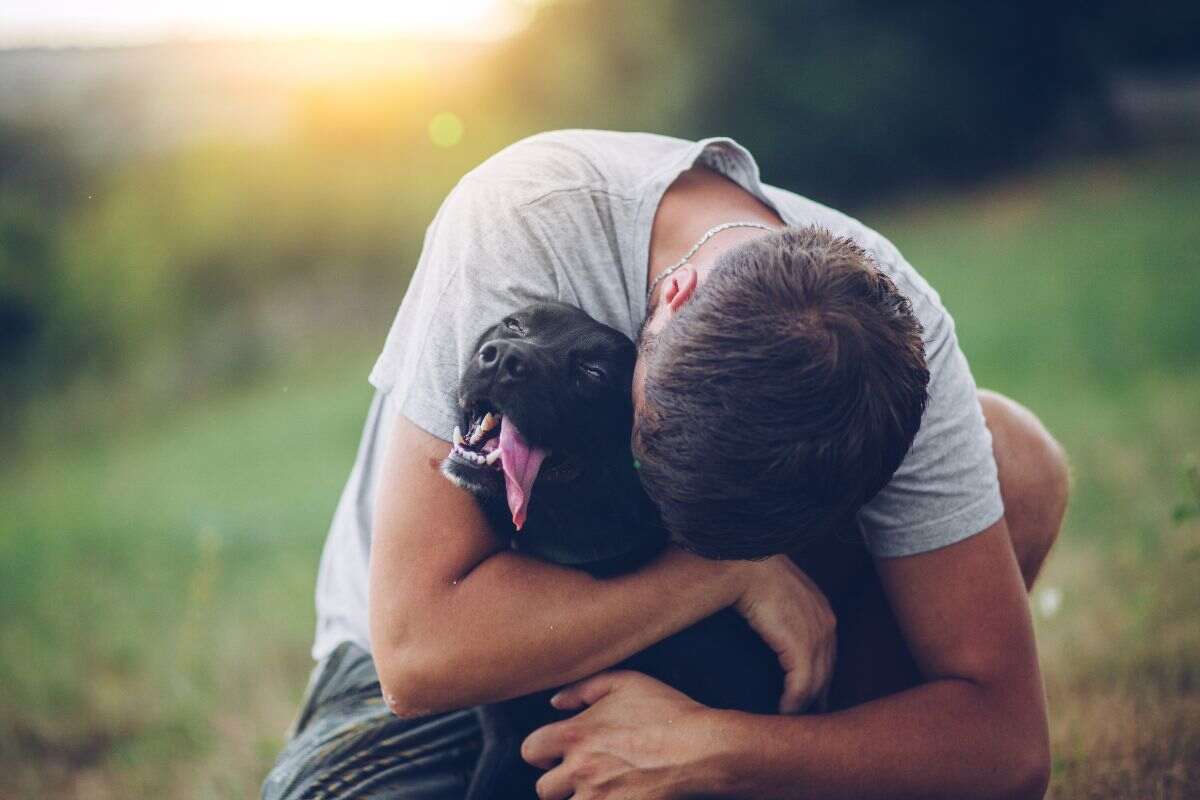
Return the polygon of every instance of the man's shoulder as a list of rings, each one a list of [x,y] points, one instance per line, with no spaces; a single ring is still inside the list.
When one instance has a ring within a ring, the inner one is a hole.
[[[529,190],[535,198],[547,192],[577,189],[609,192],[617,195],[636,196],[647,176],[648,167],[663,163],[695,146],[694,142],[649,133],[578,129],[568,129],[544,132],[519,140],[496,153],[465,175],[461,185],[486,184],[502,184],[517,190]]]

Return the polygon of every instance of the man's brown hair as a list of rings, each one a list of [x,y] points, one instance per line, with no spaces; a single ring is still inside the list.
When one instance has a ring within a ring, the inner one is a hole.
[[[788,228],[751,241],[724,254],[689,303],[655,339],[645,374],[643,409],[633,435],[644,486],[658,505],[671,535],[686,548],[711,558],[754,558],[793,551],[806,542],[847,528],[860,508],[886,485],[906,454],[919,427],[926,401],[928,379],[920,328],[908,301],[855,242],[817,227]]]

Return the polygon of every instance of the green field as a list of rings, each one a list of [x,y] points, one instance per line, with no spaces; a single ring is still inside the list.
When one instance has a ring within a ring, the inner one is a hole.
[[[363,349],[276,370],[237,394],[201,398],[165,417],[127,420],[117,429],[69,442],[46,435],[0,468],[0,797],[244,797],[254,795],[294,710],[309,668],[313,579],[326,525],[351,462],[369,395],[364,377],[374,353]],[[1073,461],[1075,492],[1064,535],[1033,596],[1049,692],[1055,756],[1053,797],[1195,797],[1200,785],[1200,524],[1183,512],[1199,499],[1184,474],[1200,451],[1200,157],[1185,155],[1057,168],[960,195],[862,215],[896,243],[944,296],[980,384],[1011,394],[1033,408],[1064,443]]]

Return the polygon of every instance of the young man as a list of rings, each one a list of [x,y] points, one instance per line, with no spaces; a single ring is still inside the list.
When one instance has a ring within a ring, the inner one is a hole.
[[[761,182],[750,154],[729,139],[692,142],[642,134],[570,131],[540,135],[510,147],[467,175],[446,201],[427,234],[422,258],[370,381],[378,388],[353,473],[336,514],[318,580],[317,670],[294,736],[263,788],[265,797],[297,797],[320,788],[329,796],[356,797],[388,787],[414,797],[461,797],[480,743],[471,713],[452,711],[586,678],[556,702],[583,713],[533,733],[522,750],[526,759],[549,770],[537,787],[542,797],[679,797],[699,792],[743,797],[1040,797],[1049,770],[1045,708],[1025,593],[1058,531],[1067,496],[1062,452],[1029,412],[996,395],[978,395],[940,299],[886,240],[847,216]],[[724,607],[735,604],[779,654],[788,676],[781,712],[799,711],[826,688],[833,660],[834,624],[824,595],[785,555],[755,562],[707,560],[675,546],[638,572],[603,581],[498,548],[472,499],[437,474],[455,423],[454,386],[480,330],[511,309],[538,299],[560,299],[633,336],[646,318],[636,383],[638,446],[649,486],[683,545],[708,554],[741,556],[791,552],[857,518],[887,597],[879,606],[879,653],[844,655],[843,662],[889,661],[887,648],[906,651],[920,679],[896,682],[895,693],[828,715],[761,717],[708,710],[643,675],[597,672]],[[818,392],[790,392],[770,374],[804,375],[795,348],[770,349],[781,334],[805,345],[861,404],[825,415]],[[843,302],[858,289],[756,282],[840,260],[843,270],[868,280],[859,302]],[[928,367],[928,401],[892,385],[887,376],[919,382]],[[923,364],[911,351],[913,317],[923,330]],[[712,446],[673,447],[689,429]],[[880,316],[882,328],[854,324],[854,313]],[[774,231],[814,226],[831,234]],[[915,407],[921,427],[908,449]]]

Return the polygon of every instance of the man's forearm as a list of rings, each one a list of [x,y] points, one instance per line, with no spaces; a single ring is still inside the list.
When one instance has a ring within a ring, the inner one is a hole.
[[[380,481],[376,502],[370,558],[369,619],[372,651],[386,698],[396,712],[409,715],[491,702],[566,683],[607,667],[731,603],[739,597],[747,578],[740,565],[705,561],[672,548],[638,571],[600,581],[583,572],[525,557],[499,547],[474,499],[445,479],[438,466],[450,446],[401,418],[393,431]]]
[[[706,708],[658,681],[629,672],[606,673],[560,692],[555,707],[580,710],[575,717],[539,728],[524,741],[521,754],[530,763],[550,771],[541,780],[552,798],[619,789],[619,796],[786,798],[1036,798],[1044,793],[1050,762],[1045,700],[1024,586],[1003,518],[987,529],[956,544],[923,554],[876,562],[876,567],[913,658],[928,682],[912,689],[832,714],[807,716],[761,716]]]
[[[839,713],[815,716],[757,716],[735,712],[713,711],[707,736],[715,754],[709,761],[711,783],[727,796],[753,798],[821,798],[825,800],[887,798],[1039,798],[1044,794],[1048,768],[1048,749],[1040,703],[1021,704],[1000,698],[999,693],[965,680],[943,679]]]
[[[411,604],[399,605],[389,614],[385,609],[373,609],[373,617],[392,617],[389,634],[373,636],[373,645],[385,687],[400,714],[423,713],[501,700],[573,681],[602,670],[734,602],[740,590],[732,565],[703,560],[672,548],[639,571],[604,579],[504,551],[490,556],[457,581],[427,590],[418,609]]]

